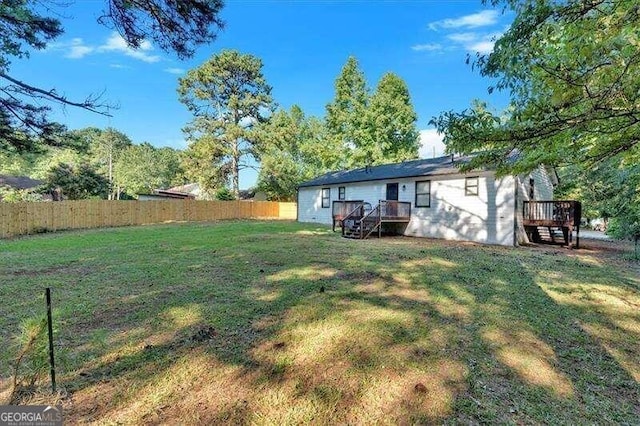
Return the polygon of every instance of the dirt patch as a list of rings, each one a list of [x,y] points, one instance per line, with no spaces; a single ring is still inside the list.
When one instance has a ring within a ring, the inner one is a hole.
[[[198,342],[200,343],[212,339],[218,335],[217,331],[211,326],[200,326],[195,333],[191,337],[192,342]]]

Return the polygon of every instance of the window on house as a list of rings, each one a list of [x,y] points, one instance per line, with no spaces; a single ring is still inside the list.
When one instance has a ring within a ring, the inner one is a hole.
[[[465,179],[465,195],[468,196],[477,196],[478,194],[478,177],[469,177]]]
[[[430,181],[429,180],[425,181],[417,181],[415,184],[415,207],[430,207]]]
[[[345,200],[345,187],[339,187],[339,200]]]
[[[535,182],[534,179],[530,178],[529,181],[529,199],[532,200],[535,198],[535,193],[534,186]]]
[[[329,208],[330,206],[330,188],[322,188],[322,208]]]

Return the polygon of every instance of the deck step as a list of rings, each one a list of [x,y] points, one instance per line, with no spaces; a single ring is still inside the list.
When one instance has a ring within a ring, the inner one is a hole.
[[[537,238],[539,242],[557,244],[569,244],[565,239],[565,235],[560,227],[537,226],[536,228]]]
[[[357,239],[361,239],[361,227],[362,229],[362,235],[366,235],[374,228],[368,223],[363,224],[360,222],[358,222],[353,225],[349,226],[345,224],[343,235],[346,238]]]

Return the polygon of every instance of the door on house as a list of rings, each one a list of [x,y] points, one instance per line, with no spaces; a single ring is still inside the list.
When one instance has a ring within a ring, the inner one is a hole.
[[[390,183],[386,185],[386,200],[393,200],[397,201],[398,199],[398,183]]]
[[[388,183],[386,186],[386,201],[398,201],[398,183]],[[397,203],[387,203],[387,212],[382,215],[391,216],[397,216]]]

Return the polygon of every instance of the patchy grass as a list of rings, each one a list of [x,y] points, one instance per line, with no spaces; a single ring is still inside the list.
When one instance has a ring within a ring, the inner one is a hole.
[[[637,266],[597,248],[583,250],[508,248],[410,238],[352,241],[315,226],[277,222],[225,222],[213,224],[182,224],[53,234],[0,242],[1,342],[10,342],[25,319],[43,314],[43,287],[53,287],[58,348],[67,354],[58,374],[67,395],[63,401],[68,422],[131,423],[435,423],[532,423],[571,424],[636,423],[640,415],[640,281]],[[3,343],[0,355],[0,392],[8,393],[15,346]]]

